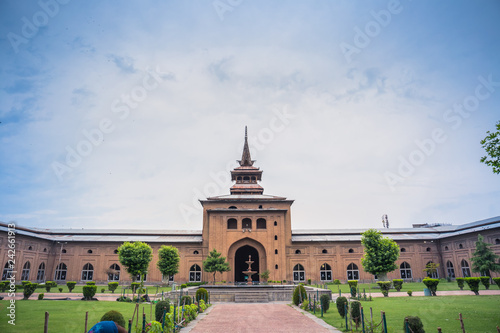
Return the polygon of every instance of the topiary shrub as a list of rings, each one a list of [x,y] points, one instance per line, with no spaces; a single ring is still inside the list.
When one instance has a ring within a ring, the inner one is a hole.
[[[46,281],[45,284],[45,288],[47,292],[51,292],[50,291],[52,287],[57,287],[57,283],[53,281]]]
[[[132,282],[131,285],[132,292],[135,293],[140,286],[140,283],[138,282]]]
[[[113,294],[114,292],[118,287],[119,285],[119,282],[108,282],[108,288]]]
[[[168,315],[170,308],[170,303],[168,300],[164,300],[162,301],[158,301],[155,306],[155,317],[156,321],[161,322],[162,322],[163,318],[163,316],[164,310]]]
[[[123,327],[125,327],[125,321],[123,316],[120,312],[112,310],[111,310],[107,312],[101,317],[100,321],[112,321],[119,325]]]
[[[32,283],[29,281],[21,281],[21,284],[24,286],[29,283]]]
[[[482,280],[478,277],[468,277],[464,279],[466,280],[465,281],[468,285],[471,291],[472,291],[476,294],[474,295],[479,295],[479,285],[481,281]]]
[[[69,292],[73,292],[72,291],[75,287],[76,286],[76,282],[74,281],[68,281],[66,284],[68,288]]]
[[[388,297],[389,295],[389,291],[391,287],[392,282],[390,281],[378,281],[377,284],[380,288],[382,293],[383,293],[384,297]]]
[[[44,293],[39,293],[38,296],[38,300],[43,300],[44,296]]]
[[[86,285],[84,286],[83,287],[83,291],[84,299],[87,300],[92,300],[92,299],[95,294],[97,290],[97,286],[93,285]]]
[[[95,281],[90,281],[86,282],[86,285],[95,285],[96,284]]]
[[[460,277],[457,277],[456,280],[457,284],[461,291],[462,290],[463,290],[464,285],[465,281],[465,279]]]
[[[393,279],[393,285],[395,289],[399,292],[402,288],[402,287],[404,280],[402,279]]]
[[[341,296],[336,299],[336,304],[339,315],[343,318],[344,318],[346,314],[345,310],[345,306],[347,303],[348,302],[346,297]]]
[[[0,292],[5,292],[5,290],[6,290],[8,286],[8,282],[0,282]]]
[[[340,285],[341,283],[339,279],[335,279],[333,282],[334,285]]]
[[[181,289],[187,288],[187,284],[181,284]]]
[[[208,300],[208,291],[204,288],[200,288],[196,291],[195,298],[198,303],[201,300],[199,299],[206,301]]]
[[[428,287],[432,294],[432,296],[437,296],[436,292],[437,290],[437,286],[439,283],[439,279],[425,278],[424,278],[422,282]]]
[[[105,288],[101,288],[101,293],[105,293]]]
[[[328,308],[329,310],[330,300],[331,300],[329,295],[328,294],[324,294],[320,296],[320,298],[321,306],[324,312],[327,312]]]
[[[500,288],[500,277],[497,277],[492,279],[496,285]]]
[[[186,295],[183,295],[180,301],[181,306],[183,304],[187,305],[191,305],[192,303],[192,298],[190,296]]]
[[[421,319],[417,316],[409,316],[405,318],[408,319],[409,329],[410,327],[410,332],[417,333],[425,333]],[[403,330],[406,331],[406,326],[404,322],[403,326]]]
[[[407,291],[408,296],[412,297],[410,296],[412,296],[412,291],[410,290]]]
[[[485,286],[486,290],[488,290],[490,286],[490,277],[488,276],[481,276],[480,279],[482,284]]]
[[[60,287],[58,289],[61,294],[63,290],[63,289],[64,288]]]
[[[297,285],[295,289],[294,288],[293,296],[292,300],[294,305],[298,305],[297,306],[305,300],[307,300],[307,295],[304,287],[302,284],[298,284],[300,285]]]
[[[36,289],[38,285],[39,284],[35,283],[28,282],[28,283],[24,285],[24,289],[23,292],[24,298],[22,299],[26,300],[30,298],[29,297],[33,294]]]
[[[357,287],[358,281],[356,280],[348,280],[348,282],[350,289],[351,297],[354,298],[356,297],[357,291]]]
[[[311,279],[306,280],[308,281],[307,284],[310,285],[311,285]]]
[[[356,329],[358,328],[361,321],[361,312],[360,307],[361,309],[361,303],[358,301],[352,301],[350,305],[350,313],[351,317],[355,322]]]

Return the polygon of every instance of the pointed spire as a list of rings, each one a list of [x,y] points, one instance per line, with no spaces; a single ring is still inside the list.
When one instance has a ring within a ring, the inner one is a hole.
[[[241,160],[239,162],[240,166],[251,166],[253,165],[253,161],[251,159],[250,152],[248,144],[247,130],[247,126],[245,126],[245,139],[243,151]]]

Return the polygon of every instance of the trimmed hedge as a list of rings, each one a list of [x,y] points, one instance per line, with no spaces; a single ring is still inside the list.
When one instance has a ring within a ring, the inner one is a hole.
[[[358,281],[356,280],[348,280],[348,284],[350,288],[351,297],[354,298],[355,298],[357,294],[357,290]]]
[[[391,288],[392,281],[378,281],[377,284],[380,288],[382,293],[384,296],[384,297],[388,297],[389,295],[389,291]]]
[[[345,306],[347,303],[348,302],[346,297],[345,297],[342,296],[337,298],[336,303],[337,309],[339,314],[343,319],[346,315]]]
[[[44,293],[39,293],[38,296],[38,300],[43,300],[44,296]]]
[[[32,283],[28,281],[25,285],[24,283],[24,290],[23,292],[24,298],[22,299],[27,300],[33,294],[36,289],[38,285],[37,283]]]
[[[119,282],[108,282],[108,288],[113,294],[114,292],[118,287],[119,285]]]
[[[492,279],[496,285],[500,288],[500,277],[497,277]]]
[[[471,291],[472,291],[476,294],[474,295],[479,295],[479,285],[481,281],[482,280],[478,277],[468,277],[464,279],[466,280],[465,281],[468,285]]]
[[[418,316],[410,316],[406,317],[408,320],[410,331],[410,332],[417,333],[425,333],[425,331],[423,327],[423,324],[421,320]],[[404,332],[406,330],[405,323],[403,324],[403,328]]]
[[[77,283],[76,281],[68,281],[66,284],[68,288],[69,292],[73,292],[72,291],[75,287]]]
[[[490,286],[490,277],[488,276],[481,276],[480,279],[482,284],[485,286],[486,290],[488,290]]]
[[[307,294],[303,285],[302,284],[298,284],[300,285],[297,285],[295,289],[294,289],[292,301],[293,301],[293,304],[297,306],[305,300],[307,300]]]
[[[47,292],[50,292],[50,289],[54,287],[57,287],[57,283],[53,281],[46,281],[45,284],[45,288]]]
[[[158,301],[155,306],[155,317],[156,321],[161,322],[162,322],[163,318],[163,314],[165,310],[167,314],[168,314],[170,310],[170,303],[168,300],[164,300],[162,301]]]
[[[457,284],[461,291],[462,290],[463,290],[464,285],[465,283],[465,279],[460,277],[457,277],[456,280]]]
[[[329,308],[330,302],[330,298],[328,294],[324,294],[320,296],[320,298],[321,306],[324,312],[328,312],[327,311]]]
[[[437,290],[437,286],[439,283],[439,279],[425,278],[424,278],[422,282],[429,288],[432,294],[432,296],[437,296],[436,292]]]
[[[140,286],[140,283],[138,282],[132,282],[131,285],[132,292],[135,293]]]
[[[88,281],[87,280],[86,285],[95,285],[96,284],[95,281]]]
[[[339,279],[335,279],[333,282],[334,285],[340,285],[341,283]]]
[[[358,328],[361,321],[361,313],[360,309],[361,307],[361,303],[358,301],[352,301],[350,305],[350,310],[351,318],[355,321],[356,329]]]
[[[198,303],[201,300],[199,299],[206,301],[208,300],[208,291],[204,288],[200,288],[196,291],[195,298]]]
[[[192,303],[192,298],[190,296],[186,295],[183,295],[180,301],[181,306],[183,304],[187,305],[191,305]]]
[[[0,292],[5,292],[6,289],[7,291],[9,284],[9,282],[0,282]]]
[[[95,294],[97,290],[97,286],[93,285],[84,285],[83,288],[83,293],[85,300],[91,300]]]
[[[402,279],[393,279],[393,285],[396,290],[397,291],[399,292],[402,288],[402,287],[404,280]]]
[[[120,312],[112,310],[111,310],[107,312],[101,317],[100,321],[112,321],[121,326],[123,327],[127,326],[125,324],[125,320],[123,316]]]

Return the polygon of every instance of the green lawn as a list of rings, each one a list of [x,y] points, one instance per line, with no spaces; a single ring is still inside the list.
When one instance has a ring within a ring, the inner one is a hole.
[[[500,324],[500,296],[440,296],[436,297],[403,297],[375,298],[370,302],[361,302],[364,309],[365,317],[370,319],[370,306],[373,311],[374,322],[379,323],[381,319],[381,311],[385,311],[389,332],[403,332],[403,322],[406,315],[419,316],[423,322],[426,332],[437,332],[437,327],[441,327],[443,332],[460,332],[459,312],[463,315],[465,328],[468,333],[477,332],[496,332],[496,326]],[[331,303],[330,308],[323,318],[326,322],[340,329],[345,329],[345,322],[338,313],[335,303]],[[318,310],[315,314],[320,317]]]
[[[45,315],[45,311],[49,311],[49,332],[84,332],[85,314],[87,310],[89,312],[88,329],[98,322],[104,313],[110,310],[115,310],[121,312],[126,320],[132,317],[134,310],[135,304],[122,302],[92,301],[54,301],[22,300],[16,301],[16,327],[8,324],[9,317],[6,316],[6,307],[10,304],[4,300],[0,302],[0,332],[11,332],[36,333],[43,332],[43,328]],[[141,320],[143,309],[149,322],[151,304],[140,305],[140,320]],[[153,306],[153,321],[154,319],[154,304]]]
[[[427,287],[421,282],[411,282],[407,283],[403,283],[402,287],[401,292],[407,292],[408,290],[417,291],[422,291]],[[445,280],[440,280],[437,290],[439,291],[460,290],[456,282],[457,281],[448,282]],[[349,285],[345,284],[339,285],[327,284],[328,288],[335,294],[338,294],[339,287],[344,296],[350,293]],[[377,287],[377,283],[358,284],[361,293],[363,293],[363,287],[368,295],[371,287],[371,293],[381,293],[379,289],[374,289],[372,288]],[[493,284],[489,288],[497,291],[499,287]],[[480,283],[480,290],[485,290],[485,287]],[[463,290],[470,290],[466,283]],[[390,292],[396,292],[396,289],[391,289]]]

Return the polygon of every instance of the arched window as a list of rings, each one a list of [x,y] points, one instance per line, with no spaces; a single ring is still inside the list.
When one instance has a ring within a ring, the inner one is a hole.
[[[359,272],[357,264],[351,263],[347,266],[347,279],[350,280],[359,280]]]
[[[250,181],[250,177],[248,176],[244,176],[243,179],[244,182],[246,182]]]
[[[295,252],[295,254],[301,254],[301,250],[299,249],[298,248]]]
[[[320,280],[323,281],[332,281],[332,272],[331,267],[329,264],[325,263],[320,267]]]
[[[8,279],[11,278],[13,269],[12,266],[10,266],[8,262],[7,262],[4,267],[4,269],[2,275],[2,279],[3,281]]]
[[[496,238],[498,239],[495,239],[495,243],[496,245],[500,244],[500,239]]]
[[[200,253],[198,252],[200,251],[197,250],[193,251],[194,256],[195,255],[198,255]]]
[[[257,229],[266,229],[266,219],[262,218],[258,218],[260,219],[257,219]]]
[[[274,226],[277,226],[277,221],[274,221]]]
[[[468,263],[464,258],[461,262],[461,265],[462,275],[465,279],[465,277],[470,277],[471,275],[471,273],[470,268]]]
[[[67,250],[66,249],[62,249],[61,253],[62,252],[63,253],[67,253]]]
[[[426,252],[431,252],[431,248],[429,247],[427,247],[426,250]]]
[[[230,206],[229,209],[237,209],[237,207],[235,206]]]
[[[401,279],[412,279],[412,272],[410,264],[406,262],[402,262],[400,266],[400,273]]]
[[[30,250],[33,250],[32,246],[30,246],[29,245],[28,250],[32,251]]]
[[[227,224],[227,229],[237,229],[237,220],[233,218],[229,218],[231,219],[228,219]]]
[[[428,261],[426,265],[426,269],[428,269],[427,271],[427,275],[428,277],[436,279],[440,277],[439,276],[438,271],[436,265],[432,262],[434,261]]]
[[[45,279],[45,263],[43,262],[39,265],[37,275],[37,282],[43,282]]]
[[[406,249],[405,248],[401,248],[400,251],[401,252],[406,252]]]
[[[47,252],[47,249],[45,248],[44,247],[43,252]]]
[[[258,208],[260,209],[263,209],[263,206],[261,205],[260,204]]]
[[[201,282],[201,269],[199,265],[195,264],[190,267],[189,278],[189,282]]]
[[[445,246],[444,249],[446,251],[450,250],[449,249],[448,246]]]
[[[459,245],[459,249],[463,249],[463,244],[460,243]]]
[[[66,280],[67,271],[67,267],[66,264],[62,263],[60,263],[57,267],[55,273],[55,278],[53,278],[57,281],[62,281]]]
[[[88,263],[84,265],[82,270],[81,279],[83,281],[92,281],[93,279],[93,265],[89,263]]]
[[[246,218],[242,220],[242,228],[245,229],[252,229],[252,220],[250,218]]]
[[[298,282],[305,281],[305,272],[304,267],[300,264],[298,264],[294,266],[293,271],[293,278],[294,282]]]
[[[108,270],[108,281],[119,281],[120,275],[120,267],[118,264],[114,263],[115,264],[112,264]]]
[[[348,250],[348,253],[354,253],[354,250],[352,248]]]
[[[146,282],[147,280],[147,273],[143,275],[143,282]],[[136,281],[140,281],[141,279],[141,274],[138,274],[136,277]]]
[[[29,261],[26,261],[23,267],[22,273],[21,276],[21,280],[24,281],[29,280],[30,266],[31,266]]]
[[[118,254],[119,250],[118,252],[118,249],[115,249],[114,252],[114,254]]]
[[[278,264],[276,264],[275,267],[275,269],[278,269]]]
[[[278,254],[278,250],[276,248],[275,250],[275,254]]]
[[[327,254],[328,253],[327,249],[323,249],[322,252],[323,254]]]
[[[278,236],[276,234],[274,237],[274,240],[278,240]]]
[[[92,254],[93,252],[90,248],[87,252],[88,254]]]
[[[454,268],[453,265],[451,261],[447,261],[446,265],[447,271],[447,276],[451,278],[455,278]]]

